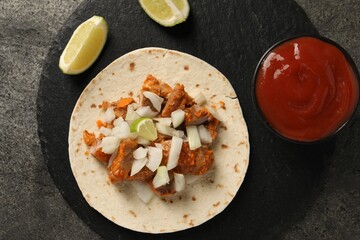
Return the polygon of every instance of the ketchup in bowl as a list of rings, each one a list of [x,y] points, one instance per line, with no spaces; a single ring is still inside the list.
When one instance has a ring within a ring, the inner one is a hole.
[[[311,37],[299,37],[284,41],[276,45],[267,52],[259,63],[255,77],[255,95],[257,104],[267,124],[279,134],[288,139],[299,142],[313,142],[324,139],[334,134],[350,119],[356,108],[359,97],[359,86],[358,73],[351,59],[340,46],[328,39]]]

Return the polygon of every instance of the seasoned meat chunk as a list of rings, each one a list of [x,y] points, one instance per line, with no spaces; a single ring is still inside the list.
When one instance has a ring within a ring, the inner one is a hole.
[[[184,87],[182,84],[176,84],[169,97],[162,112],[161,116],[164,117],[170,117],[172,112],[178,109],[185,109],[185,107],[188,107],[193,105],[194,104],[194,100],[185,92]]]
[[[213,151],[207,146],[203,146],[194,150],[190,150],[189,145],[188,143],[184,143],[181,152],[178,163],[178,165],[175,169],[176,174],[177,173],[186,174],[201,175],[207,172],[208,170],[211,166],[214,160]]]
[[[184,121],[186,126],[193,125],[197,125],[204,124],[204,126],[209,130],[212,139],[216,139],[215,138],[217,134],[217,127],[219,123],[219,120],[214,117],[209,111],[206,107],[192,106],[192,107],[185,109],[185,119]]]
[[[132,166],[133,160],[134,160],[132,152],[137,149],[138,145],[139,144],[135,141],[130,139],[124,139],[120,144],[116,155],[110,167],[109,168],[109,175],[111,182],[119,182],[124,180],[128,178],[129,177]]]

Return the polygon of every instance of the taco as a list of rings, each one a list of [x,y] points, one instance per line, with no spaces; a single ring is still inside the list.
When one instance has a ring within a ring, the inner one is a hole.
[[[87,86],[77,101],[71,117],[69,131],[69,157],[72,170],[78,185],[86,201],[106,218],[118,225],[136,231],[150,233],[162,233],[178,231],[197,226],[217,215],[227,207],[235,196],[243,181],[249,162],[249,151],[248,132],[236,94],[228,80],[216,69],[198,58],[181,52],[159,48],[142,48],[129,53],[117,59],[97,75]]]

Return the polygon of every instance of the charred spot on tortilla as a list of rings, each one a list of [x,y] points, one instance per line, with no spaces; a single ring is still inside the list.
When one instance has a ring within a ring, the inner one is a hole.
[[[228,149],[229,148],[228,145],[224,144],[221,144],[221,148],[224,149]]]
[[[69,153],[70,165],[84,198],[89,201],[87,196],[96,196],[91,199],[91,206],[116,224],[135,231],[151,233],[174,232],[198,226],[224,210],[234,197],[240,186],[248,165],[249,149],[243,145],[237,146],[239,142],[248,142],[248,134],[235,91],[225,77],[209,64],[190,55],[171,50],[156,48],[147,48],[134,51],[117,59],[95,77],[84,90],[78,103],[74,108],[69,127]],[[147,167],[151,148],[160,148],[163,155],[159,164],[168,171],[166,175],[160,177],[161,182],[166,183],[168,190],[162,187],[162,192],[153,191],[153,182],[159,166],[155,165],[153,172]],[[142,128],[131,127],[132,122],[140,117],[155,125],[157,136],[155,140],[141,139],[138,135]],[[178,160],[171,169],[169,154],[172,139],[183,139]],[[213,96],[214,101],[209,100],[198,106],[187,91],[195,87],[202,91],[207,99]],[[84,144],[83,139],[80,148],[82,155],[76,154],[77,144],[85,129],[95,135],[95,141],[89,145]],[[226,99],[227,96],[235,96],[234,103],[225,101],[226,106],[215,99]],[[221,121],[214,121],[216,111],[212,111],[212,106],[221,110]],[[224,150],[221,145],[225,140],[234,144]],[[163,218],[158,218],[159,214],[170,212],[175,213]],[[239,135],[221,129],[238,129]],[[196,130],[195,141],[187,134]],[[188,176],[195,174],[198,180],[192,182]],[[131,209],[137,217],[126,216]],[[134,152],[140,147],[145,150],[140,149],[135,161]],[[110,170],[114,174],[112,183],[109,179]],[[107,107],[101,103],[105,99],[110,103]],[[145,154],[146,162],[137,159]],[[176,187],[184,190],[174,191],[175,183],[176,172]],[[83,154],[85,150],[90,154],[87,158]],[[193,146],[193,142],[199,142],[200,137],[200,145]],[[119,154],[119,147],[123,144],[122,150]],[[155,117],[146,114],[158,114]],[[188,216],[189,212],[197,214]],[[127,101],[131,97],[135,101]],[[89,112],[89,106],[94,109]],[[160,115],[166,109],[166,114]],[[102,124],[97,124],[98,119]],[[134,162],[141,164],[137,166]]]
[[[223,101],[219,101],[220,107],[221,108],[225,110],[226,110],[225,102]]]
[[[216,187],[219,188],[224,188],[224,185],[222,184],[217,184]]]
[[[129,212],[132,216],[136,218],[137,217],[136,213],[132,210],[129,210]]]
[[[133,62],[132,61],[129,65],[129,69],[130,71],[134,71],[135,67],[135,63]]]
[[[239,173],[238,165],[237,162],[234,166],[234,171],[238,173]]]
[[[215,203],[214,202],[213,207],[218,207],[220,205],[220,201],[219,201]]]
[[[229,192],[226,193],[231,197],[235,197],[233,196],[235,195]]]

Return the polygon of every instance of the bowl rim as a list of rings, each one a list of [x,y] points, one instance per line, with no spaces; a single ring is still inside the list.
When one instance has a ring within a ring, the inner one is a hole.
[[[298,144],[309,145],[317,144],[322,143],[331,139],[341,131],[345,126],[350,124],[354,121],[354,117],[360,105],[359,101],[360,97],[360,76],[359,71],[354,61],[348,51],[335,41],[323,36],[316,34],[299,34],[294,36],[282,39],[271,45],[265,52],[261,57],[257,64],[252,78],[251,87],[251,93],[252,101],[255,106],[256,111],[260,117],[264,125],[274,134],[284,140],[290,142]],[[342,52],[353,71],[358,84],[357,83],[359,93],[357,101],[354,110],[345,122],[329,135],[322,138],[310,141],[303,141],[290,138],[283,135],[272,127],[264,115],[258,103],[256,96],[256,87],[258,72],[264,61],[271,51],[282,44],[298,38],[303,38],[305,37],[314,38],[322,41],[331,45],[337,48]]]

